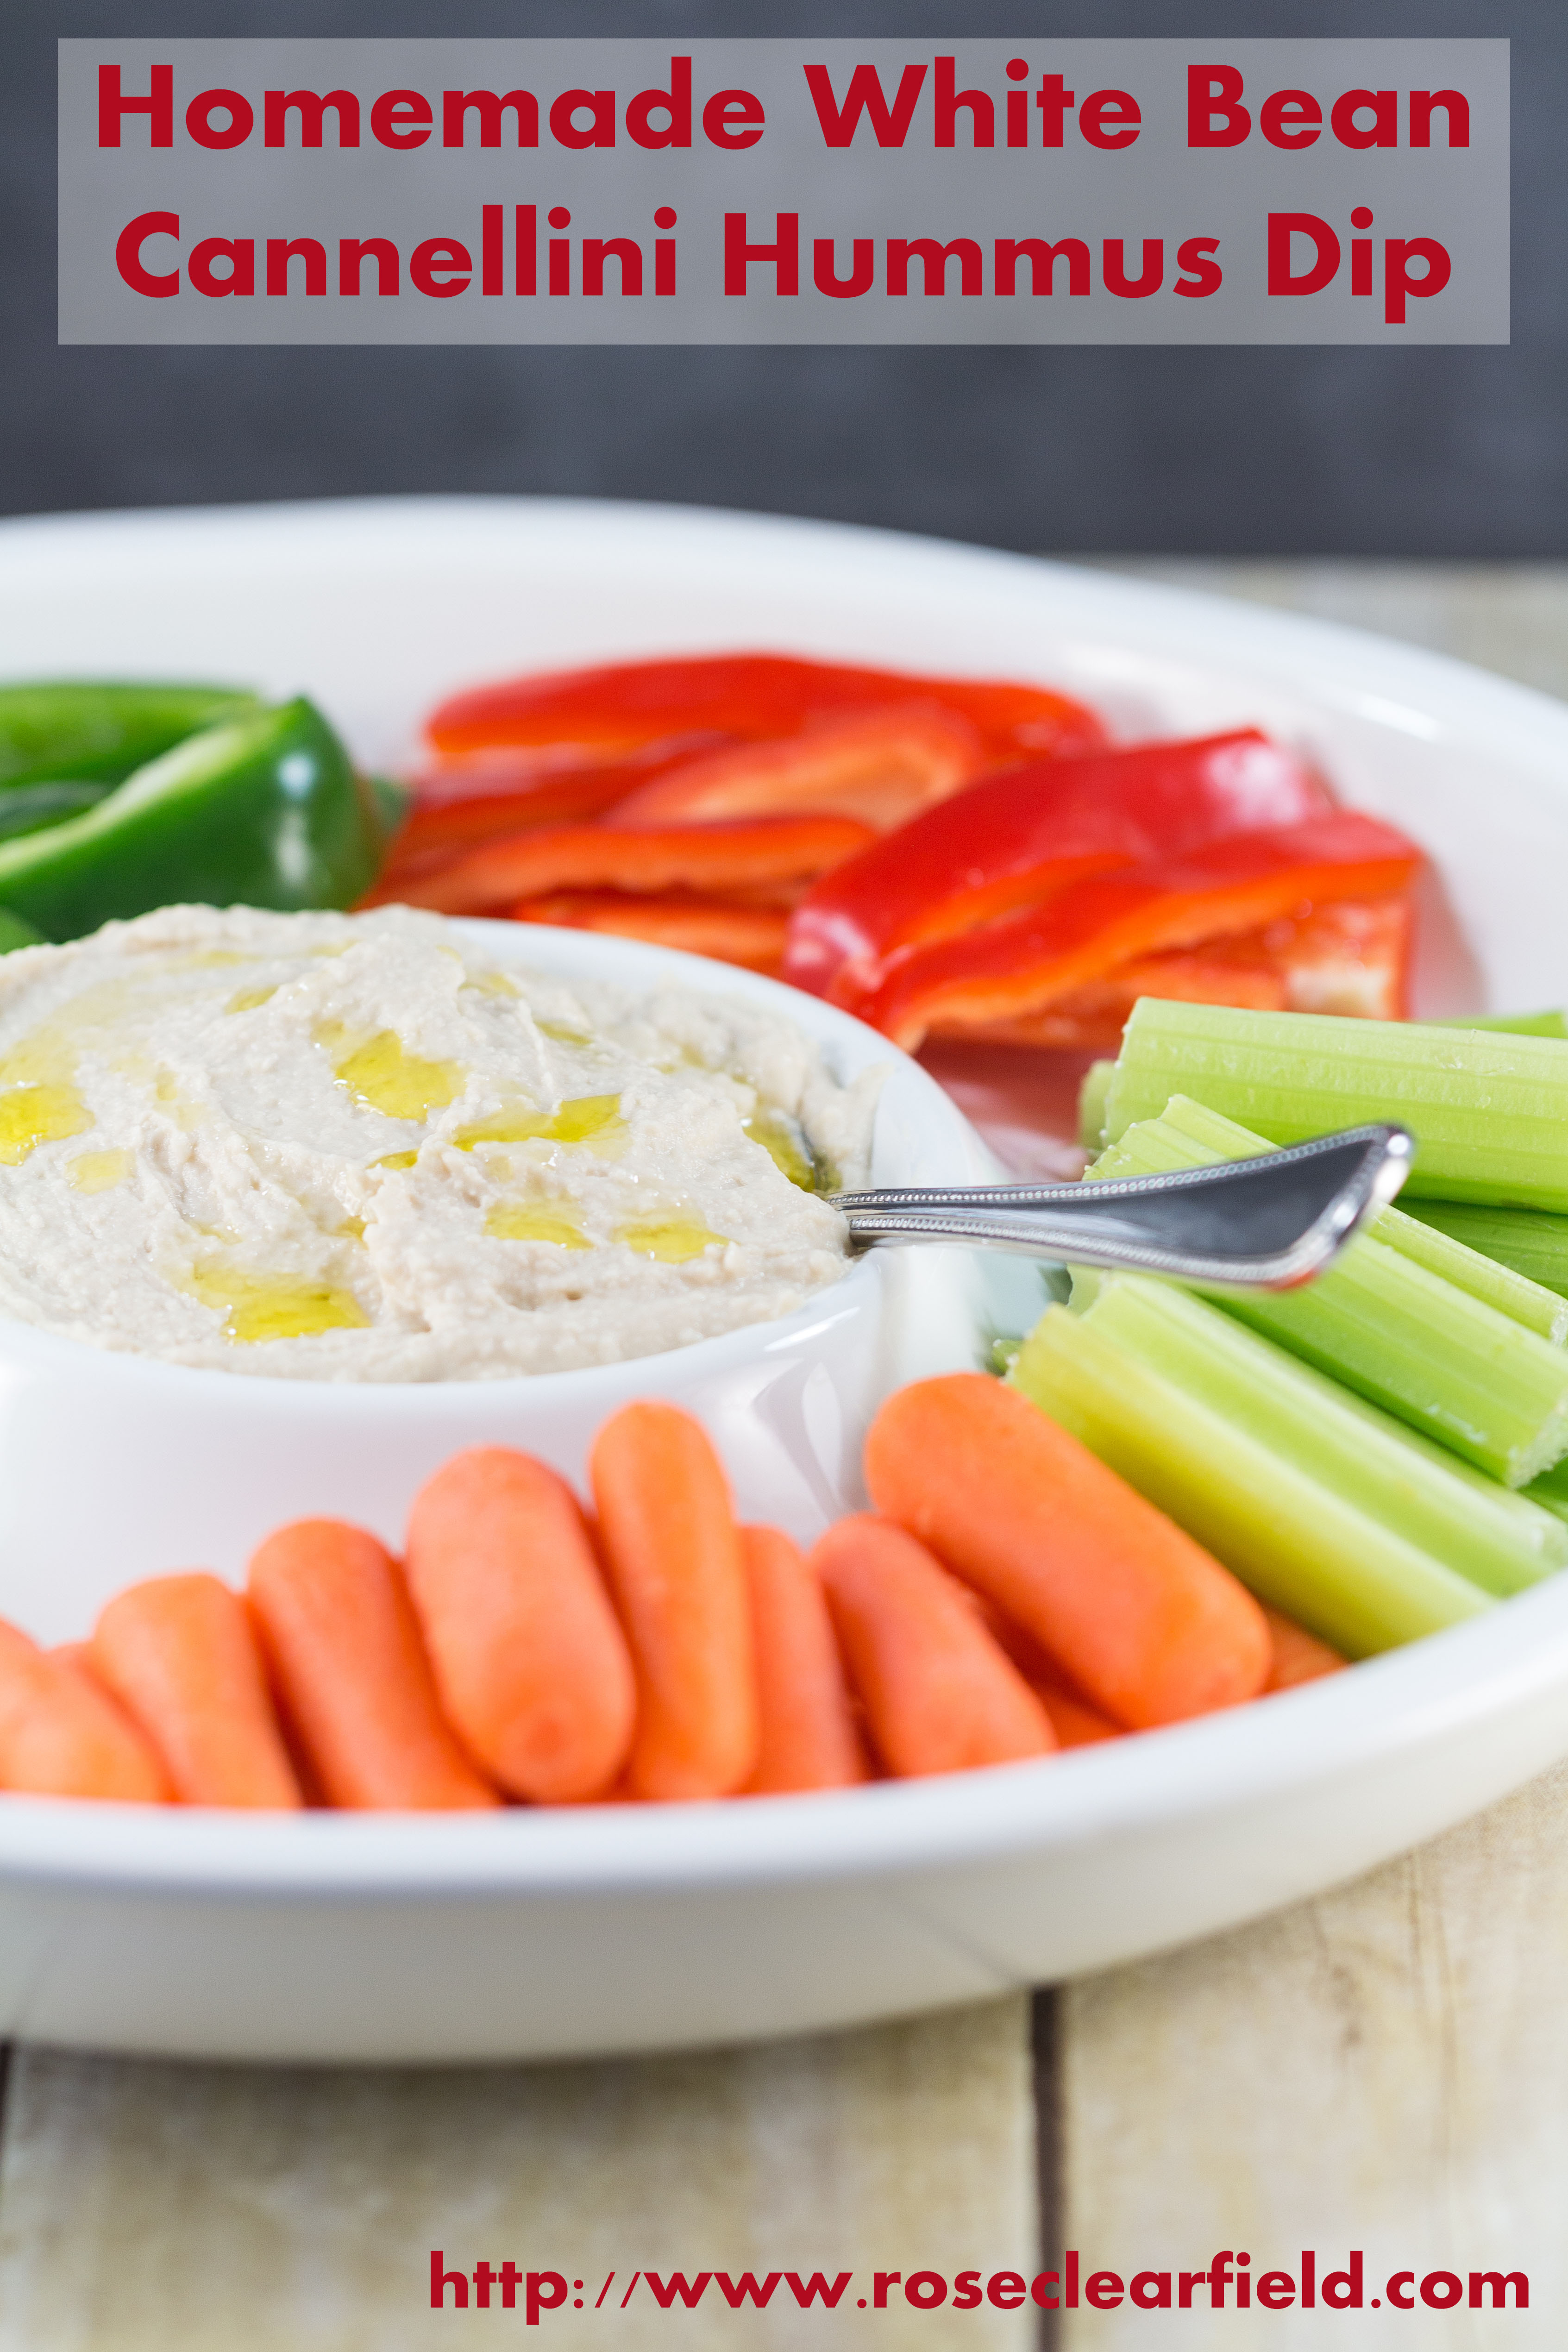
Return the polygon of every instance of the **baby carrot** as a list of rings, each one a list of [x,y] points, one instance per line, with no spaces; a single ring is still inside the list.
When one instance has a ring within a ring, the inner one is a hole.
[[[94,1696],[112,1710],[117,1720],[132,1738],[152,1756],[158,1780],[161,1801],[174,1801],[174,1793],[163,1766],[143,1734],[117,1696],[110,1690],[93,1665],[90,1639],[51,1644],[46,1654],[88,1683]]]
[[[633,1794],[645,1798],[695,1799],[735,1793],[759,1763],[761,1735],[754,1647],[744,1563],[724,1471],[703,1429],[688,1413],[659,1402],[638,1402],[622,1408],[599,1430],[590,1465],[608,1573],[630,1643],[637,1677],[638,1716],[628,1775]]]
[[[740,1530],[754,1630],[761,1737],[759,1761],[746,1786],[752,1794],[847,1786],[867,1779],[868,1769],[853,1715],[826,1601],[819,1578],[787,1535],[771,1527],[746,1526]]]
[[[1025,1759],[1051,1752],[1057,1742],[1044,1707],[937,1559],[910,1534],[889,1520],[864,1514],[839,1520],[817,1541],[808,1563],[820,1574],[854,1684],[867,1711],[876,1748],[890,1771],[902,1778]]]
[[[542,1463],[510,1448],[479,1446],[457,1454],[426,1483],[413,1505],[406,1549],[407,1586],[429,1655],[443,1711],[469,1753],[510,1794],[541,1803],[597,1797],[616,1780],[630,1744],[636,1704],[632,1668],[579,1506],[567,1485]]]
[[[43,1650],[18,1628],[0,1620],[0,1788],[10,1792],[150,1802],[165,1802],[171,1794],[168,1780],[152,1747],[105,1691],[68,1658]]]
[[[316,1519],[295,1522],[268,1537],[248,1563],[247,1595],[279,1703],[326,1803],[348,1809],[448,1810],[493,1807],[500,1801],[493,1788],[477,1773],[443,1717],[400,1569],[372,1534],[338,1520]]]
[[[953,1590],[963,1594],[991,1635],[1040,1701],[1056,1733],[1058,1743],[1063,1748],[1123,1736],[1123,1727],[1112,1720],[1069,1684],[1058,1664],[1030,1633],[985,1597],[953,1578]]]
[[[873,1501],[1035,1635],[1094,1705],[1131,1729],[1171,1722],[1256,1696],[1267,1682],[1271,1654],[1268,1625],[1258,1604],[1226,1569],[1025,1397],[984,1374],[950,1374],[907,1386],[884,1402],[868,1434],[864,1472]]]
[[[1270,1670],[1265,1689],[1269,1692],[1280,1691],[1345,1669],[1347,1658],[1278,1611],[1265,1607],[1264,1612],[1271,1637],[1272,1652]]]
[[[303,1801],[268,1696],[261,1657],[244,1601],[213,1574],[195,1571],[144,1580],[115,1597],[100,1614],[90,1643],[90,1668],[122,1704],[159,1753],[179,1800],[187,1803],[256,1809],[298,1809]]]
[[[1105,1714],[1056,1685],[1032,1685],[1047,1716],[1060,1748],[1066,1749],[1124,1737],[1123,1728]]]
[[[91,1664],[91,1646],[89,1641],[76,1641],[50,1645],[47,1654],[58,1662],[91,1677],[96,1688],[103,1688],[93,1671]]]

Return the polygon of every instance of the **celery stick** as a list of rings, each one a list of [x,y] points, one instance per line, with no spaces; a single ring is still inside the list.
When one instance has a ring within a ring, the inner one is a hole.
[[[1513,1220],[1563,1234],[1562,1276],[1568,1286],[1568,1221],[1531,1211],[1482,1211],[1468,1204],[1440,1203],[1413,1215],[1390,1206],[1365,1229],[1372,1236],[1553,1344],[1568,1342],[1568,1292],[1484,1251],[1479,1242],[1469,1243],[1463,1220],[1489,1218],[1507,1226]],[[1157,1121],[1141,1122],[1106,1152],[1088,1173],[1105,1177],[1145,1173],[1256,1155],[1272,1148],[1264,1139],[1189,1097],[1173,1096]]]
[[[1568,1562],[1563,1527],[1549,1525],[1538,1507],[1510,1492],[1261,1338],[1242,1329],[1193,1296],[1146,1277],[1110,1276],[1084,1313],[1106,1337],[1352,1505],[1473,1582],[1500,1594],[1518,1591]]]
[[[1372,1238],[1363,1238],[1321,1280],[1288,1293],[1232,1293],[1218,1301],[1233,1317],[1277,1341],[1511,1488],[1521,1487],[1568,1453],[1568,1356]]]
[[[1424,1203],[1412,1213],[1392,1207],[1382,1212],[1367,1229],[1373,1237],[1559,1348],[1568,1342],[1568,1297],[1520,1267],[1505,1264],[1447,1226],[1446,1213],[1451,1208],[1481,1216],[1539,1218],[1542,1223],[1561,1223],[1568,1232],[1568,1219],[1549,1220],[1543,1212],[1472,1210],[1469,1204],[1429,1203],[1446,1214],[1443,1227],[1426,1218]],[[1568,1280],[1568,1256],[1565,1253],[1564,1276]]]
[[[1259,1156],[1276,1148],[1240,1126],[1179,1095],[1172,1097],[1159,1115],[1142,1118],[1126,1128],[1115,1142],[1108,1144],[1084,1173],[1088,1181],[1110,1181],[1217,1163],[1225,1160]],[[1212,1133],[1200,1130],[1198,1120],[1212,1121]],[[1190,1107],[1199,1117],[1189,1123],[1184,1116]]]
[[[1493,1604],[1488,1593],[1378,1521],[1195,1395],[1123,1349],[1097,1327],[1100,1303],[1083,1317],[1053,1307],[1030,1336],[1012,1376],[1013,1382],[1237,1574],[1260,1596],[1352,1656],[1366,1656],[1472,1617]],[[1103,1299],[1124,1286],[1119,1278],[1100,1293]],[[1262,1347],[1231,1326],[1232,1339]]]
[[[1568,1523],[1568,1460],[1560,1463],[1533,1481],[1525,1491],[1525,1497]]]
[[[1086,1150],[1098,1151],[1104,1144],[1105,1102],[1116,1065],[1112,1059],[1093,1061],[1081,1082],[1079,1101],[1079,1140]]]
[[[1446,1227],[1449,1216],[1492,1215],[1549,1222],[1542,1213],[1477,1211],[1468,1204],[1441,1204],[1431,1220],[1391,1207],[1382,1211],[1366,1230],[1372,1236],[1558,1346],[1568,1340],[1568,1309],[1552,1289],[1502,1264],[1452,1233],[1434,1230],[1440,1219]],[[1270,1149],[1264,1139],[1187,1097],[1176,1097],[1167,1106],[1158,1126],[1194,1143],[1205,1145],[1215,1158],[1241,1158]]]
[[[1133,1121],[1160,1115],[1172,1094],[1186,1093],[1279,1145],[1367,1121],[1396,1119],[1413,1129],[1419,1147],[1406,1189],[1412,1196],[1568,1211],[1568,1040],[1322,1015],[1260,1012],[1143,998],[1130,1017],[1106,1106],[1106,1135],[1114,1142]]]
[[[1370,1233],[1353,1241],[1336,1265],[1310,1284],[1287,1292],[1206,1291],[1215,1304],[1511,1486],[1522,1486],[1568,1451],[1568,1353],[1388,1244],[1381,1219]],[[1258,1138],[1178,1097],[1159,1120],[1136,1123],[1096,1164],[1095,1176],[1153,1173],[1257,1150]],[[1541,1293],[1549,1311],[1561,1303]]]
[[[1461,1016],[1422,1024],[1448,1028],[1468,1028],[1499,1033],[1568,1039],[1568,1020],[1562,1010],[1548,1010],[1531,1014],[1489,1016]]]
[[[1568,1299],[1568,1215],[1515,1208],[1489,1208],[1472,1203],[1422,1202],[1414,1212],[1424,1226],[1528,1280],[1531,1285]]]

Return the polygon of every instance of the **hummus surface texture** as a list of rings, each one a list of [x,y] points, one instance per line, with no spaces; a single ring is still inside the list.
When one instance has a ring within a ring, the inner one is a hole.
[[[842,1087],[794,1024],[721,997],[568,983],[489,958],[443,918],[394,907],[358,916],[171,907],[66,945],[21,950],[0,960],[0,1313],[97,1346],[237,1372],[337,1381],[435,1381],[550,1371],[637,1358],[792,1311],[845,1270],[844,1220],[809,1188],[865,1181],[878,1073]]]

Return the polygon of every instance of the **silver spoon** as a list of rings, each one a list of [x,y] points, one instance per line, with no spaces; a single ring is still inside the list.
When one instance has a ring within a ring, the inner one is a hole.
[[[856,1244],[921,1241],[988,1246],[1058,1261],[1153,1273],[1212,1286],[1283,1289],[1306,1282],[1328,1267],[1363,1224],[1397,1195],[1415,1151],[1413,1137],[1399,1126],[1377,1124],[1344,1130],[1258,1157],[1153,1176],[1069,1184],[981,1187],[966,1190],[902,1188],[828,1196],[847,1219]]]

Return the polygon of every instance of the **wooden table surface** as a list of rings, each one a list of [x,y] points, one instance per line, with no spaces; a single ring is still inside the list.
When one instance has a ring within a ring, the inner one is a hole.
[[[1043,2339],[1034,2311],[859,2309],[872,2271],[1034,2270],[1070,2244],[1089,2272],[1203,2269],[1221,2248],[1251,2252],[1254,2275],[1314,2247],[1325,2271],[1364,2250],[1370,2297],[1389,2271],[1527,2270],[1530,2312],[1227,2312],[1078,2311],[1044,2330],[1057,2352],[1114,2352],[1148,2343],[1292,2352],[1308,2346],[1544,2347],[1568,2344],[1568,1766],[1423,1849],[1347,1887],[1212,1942],[1064,1988],[869,2031],[716,2054],[548,2066],[419,2072],[276,2070],[126,2060],[19,2045],[8,2054],[0,2147],[0,2352],[398,2352],[439,2342],[516,2340],[521,2310],[437,2316],[428,2306],[429,2249],[458,2269],[507,2261],[587,2284],[542,2327],[572,2345],[686,2347],[858,2344],[1019,2352]],[[1568,698],[1568,567],[1185,562],[1121,567],[1379,628],[1472,659]],[[711,2288],[695,2309],[659,2310],[642,2282],[620,2308],[634,2271],[856,2273],[832,2316],[777,2291],[765,2310],[733,2315]]]

